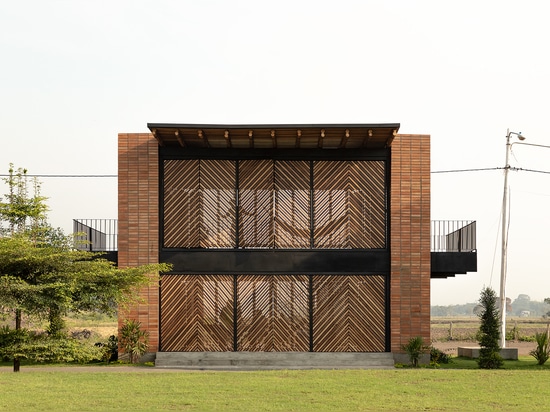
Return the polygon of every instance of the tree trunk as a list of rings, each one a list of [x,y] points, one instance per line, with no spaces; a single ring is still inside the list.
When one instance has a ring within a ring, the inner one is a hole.
[[[20,309],[16,309],[15,316],[15,329],[20,331],[21,327],[21,311]],[[18,357],[14,357],[13,364],[13,372],[19,372],[20,370],[20,360]]]

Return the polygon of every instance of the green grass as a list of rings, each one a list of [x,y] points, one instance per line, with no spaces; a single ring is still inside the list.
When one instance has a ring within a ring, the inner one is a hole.
[[[518,361],[510,360],[505,360],[504,365],[502,369],[513,371],[528,371],[545,370],[550,372],[550,362],[548,362],[542,366],[537,364],[536,360],[530,356],[520,356]],[[444,369],[479,369],[476,359],[461,357],[453,357],[450,363],[445,364],[441,363],[437,368]]]
[[[154,410],[227,411],[353,411],[384,410],[497,410],[524,411],[545,410],[550,400],[548,388],[549,371],[533,368],[526,370],[507,370],[421,369],[305,371],[213,372],[115,372],[108,369],[104,372],[36,371],[18,373],[0,372],[0,410],[67,410],[90,411],[113,410],[149,411]]]

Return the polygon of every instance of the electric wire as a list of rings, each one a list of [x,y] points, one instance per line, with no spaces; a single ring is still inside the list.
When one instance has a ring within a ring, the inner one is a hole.
[[[116,174],[25,174],[29,177],[44,178],[116,178],[119,176]],[[429,172],[433,174],[458,173],[503,170],[506,168],[504,167],[492,167],[488,168],[481,168],[461,169],[439,170]],[[550,174],[550,171],[522,168],[514,167],[510,167],[507,169],[514,171],[522,171],[529,172],[546,174]],[[0,174],[0,177],[9,177],[9,174]]]

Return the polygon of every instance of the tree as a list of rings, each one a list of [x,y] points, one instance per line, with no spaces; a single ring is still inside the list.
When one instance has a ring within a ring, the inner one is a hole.
[[[479,302],[482,308],[479,315],[480,319],[479,339],[480,349],[480,355],[478,359],[478,364],[480,368],[489,369],[493,369],[500,368],[504,362],[500,354],[500,348],[499,344],[500,336],[500,320],[499,311],[497,305],[497,298],[494,290],[487,287],[482,289]]]
[[[75,249],[73,238],[64,235],[60,229],[53,229],[47,224],[45,199],[39,195],[38,184],[33,185],[34,193],[30,195],[26,171],[19,168],[16,173],[10,164],[10,176],[5,180],[9,187],[9,193],[6,197],[6,202],[0,202],[0,300],[0,307],[13,313],[15,320],[15,333],[11,334],[7,331],[2,353],[11,357],[14,362],[14,371],[19,371],[19,359],[27,357],[42,359],[44,338],[34,339],[21,328],[21,314],[48,319],[47,337],[50,346],[57,341],[64,359],[75,359],[70,354],[71,350],[83,352],[72,342],[68,342],[63,317],[69,311],[97,311],[113,315],[117,307],[136,300],[140,288],[156,280],[158,273],[169,270],[169,265],[162,264],[120,269],[99,254]],[[7,227],[1,226],[1,222],[7,223]]]

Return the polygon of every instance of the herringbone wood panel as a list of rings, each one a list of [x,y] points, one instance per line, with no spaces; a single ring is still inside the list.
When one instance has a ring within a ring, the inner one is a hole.
[[[201,247],[206,248],[229,248],[235,246],[236,227],[235,204],[235,162],[227,160],[200,160],[200,182],[201,204],[200,210],[201,218]]]
[[[161,351],[233,351],[233,276],[215,276],[203,275],[199,276],[187,275],[163,275],[161,279]]]
[[[238,334],[238,351],[307,351],[309,347],[308,286],[308,276],[263,276],[247,275],[238,277],[238,318],[237,322]]]
[[[190,275],[163,275],[161,283],[161,350],[166,351],[231,351],[236,338],[238,351],[308,351],[310,338],[309,301],[309,276],[243,275],[237,277],[237,336],[234,337],[233,276]],[[318,352],[385,352],[385,276],[313,276],[313,351]]]
[[[243,160],[239,162],[239,239],[240,247],[251,248],[274,248],[273,218],[273,160]]]
[[[200,247],[200,208],[199,179],[199,160],[164,160],[164,213],[163,218],[164,224],[163,228],[164,234],[164,247]]]
[[[277,161],[275,164],[275,205],[274,209],[275,243],[275,248],[310,248],[310,164],[306,161]]]
[[[316,248],[385,248],[386,227],[385,206],[386,200],[384,178],[384,162],[364,161],[314,161],[314,240]]]
[[[235,205],[235,162],[227,160],[165,160],[164,165],[164,247],[203,248],[225,248],[234,247],[236,228]]]
[[[385,348],[385,297],[384,276],[314,276],[313,284],[314,294],[313,321],[313,344],[315,352],[383,352]]]

